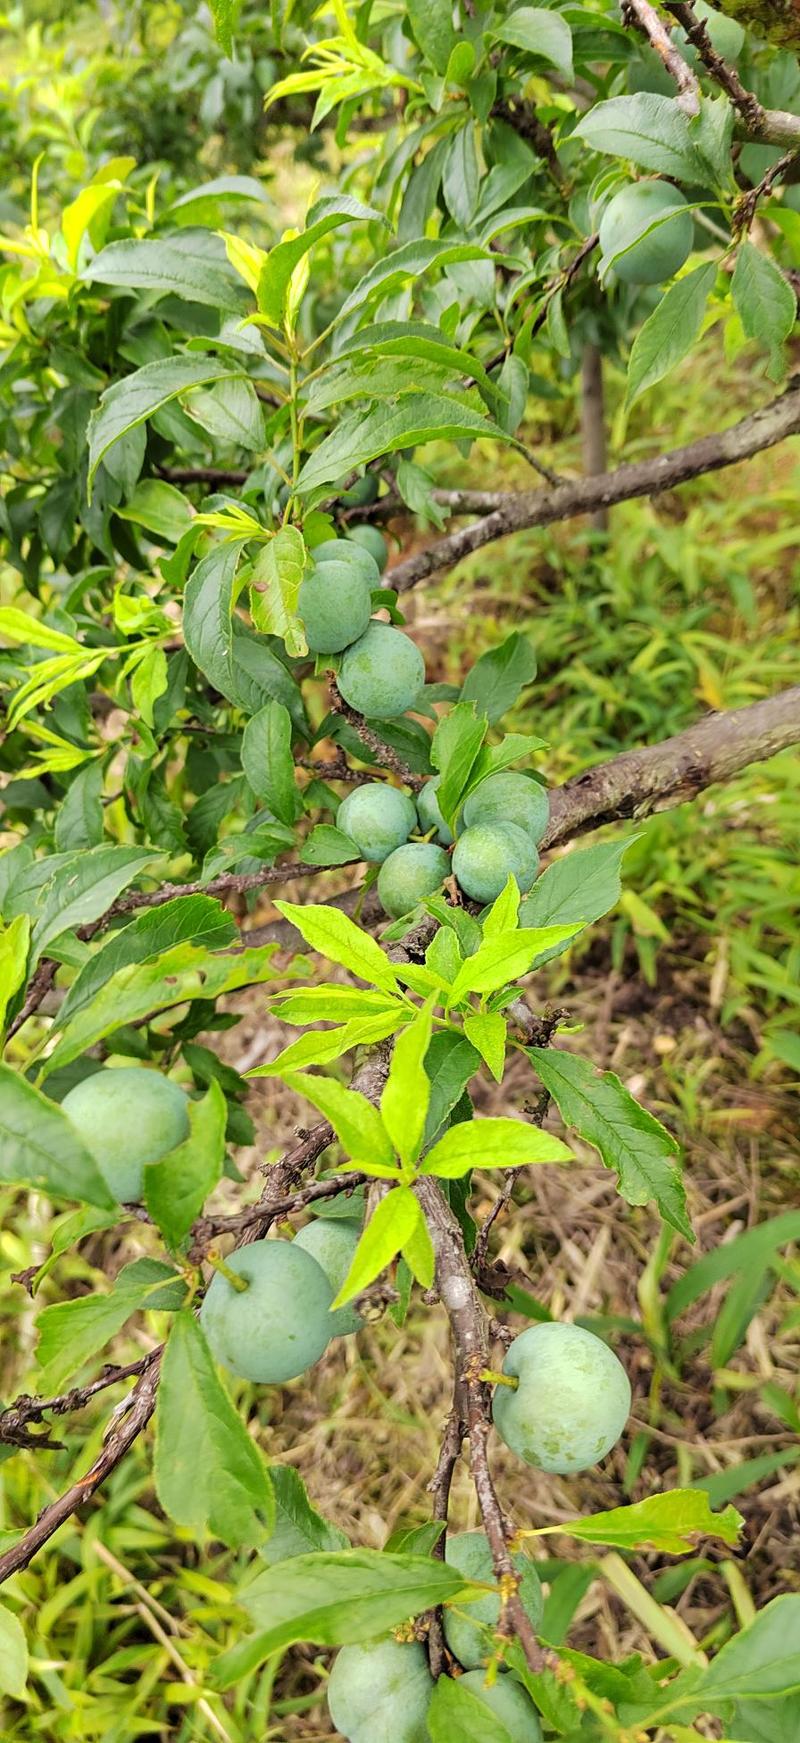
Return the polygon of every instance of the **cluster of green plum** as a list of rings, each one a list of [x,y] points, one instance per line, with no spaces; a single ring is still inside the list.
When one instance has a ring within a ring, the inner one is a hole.
[[[439,776],[432,777],[422,788],[415,803],[405,792],[385,783],[369,781],[349,794],[339,806],[336,825],[354,841],[365,860],[380,864],[377,889],[384,910],[395,919],[405,915],[439,888],[452,867],[446,848],[453,847],[452,870],[464,894],[481,903],[491,902],[501,893],[511,872],[523,893],[530,889],[538,868],[537,847],[546,830],[549,814],[547,792],[532,777],[508,771],[489,776],[467,797],[456,842],[444,819],[438,801]],[[417,826],[429,839],[411,842],[408,837]]]

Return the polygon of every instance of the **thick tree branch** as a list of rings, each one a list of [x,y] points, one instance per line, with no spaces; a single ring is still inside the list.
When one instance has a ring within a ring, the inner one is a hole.
[[[700,111],[700,91],[698,82],[693,72],[668,33],[659,14],[648,0],[624,0],[623,18],[636,24],[645,35],[678,87],[677,105],[687,116],[696,117]]]
[[[609,507],[626,500],[663,492],[704,474],[733,465],[800,432],[800,381],[795,377],[785,393],[729,428],[647,460],[624,464],[612,472],[570,481],[553,489],[514,493],[472,492],[436,493],[454,513],[488,510],[480,520],[394,565],[388,572],[389,583],[401,592],[454,565],[484,546],[517,531],[549,524]]]
[[[627,752],[580,775],[550,793],[550,822],[542,845],[552,846],[608,822],[640,817],[684,803],[712,784],[725,781],[750,764],[765,759],[800,741],[800,685],[766,700],[723,713],[710,714],[692,726],[662,743]]]
[[[735,68],[727,63],[715,49],[705,23],[698,19],[689,0],[665,0],[666,8],[680,24],[709,73],[729,98],[739,117],[743,130],[750,139],[766,144],[787,145],[800,143],[800,117],[786,111],[765,109],[756,96],[744,86]],[[736,12],[731,11],[728,16],[738,16],[741,8],[737,7]],[[764,34],[763,27],[757,34]]]

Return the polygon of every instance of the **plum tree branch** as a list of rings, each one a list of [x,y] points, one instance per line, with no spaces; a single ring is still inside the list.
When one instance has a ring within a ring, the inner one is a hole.
[[[482,547],[517,531],[547,525],[609,507],[624,501],[672,489],[698,476],[733,465],[800,432],[800,379],[795,377],[783,394],[728,428],[647,460],[623,464],[611,472],[571,480],[556,487],[528,492],[437,492],[437,498],[454,513],[478,512],[484,516],[465,529],[449,534],[388,570],[389,583],[401,593],[457,563]]]
[[[739,117],[743,130],[749,138],[762,144],[787,145],[800,143],[800,117],[786,111],[765,109],[753,92],[744,86],[735,68],[728,64],[714,47],[705,22],[698,19],[689,0],[665,0],[666,8],[680,24],[711,76],[729,98]]]
[[[694,73],[673,41],[665,27],[660,16],[649,0],[624,0],[623,17],[634,22],[645,35],[678,87],[677,105],[687,116],[696,117],[700,111],[700,88]]]
[[[333,710],[350,724],[363,745],[379,760],[384,769],[388,769],[413,790],[418,791],[425,783],[427,777],[418,775],[411,771],[396,751],[375,732],[363,715],[349,705],[341,695],[336,680],[332,676],[329,687]]]

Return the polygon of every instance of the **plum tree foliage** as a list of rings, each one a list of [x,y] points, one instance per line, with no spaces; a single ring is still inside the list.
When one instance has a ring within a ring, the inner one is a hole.
[[[513,712],[537,676],[534,648],[520,632],[484,638],[461,684],[407,594],[505,536],[670,486],[767,447],[800,429],[799,389],[779,390],[796,313],[797,221],[791,187],[800,140],[800,75],[792,17],[737,0],[739,22],[675,0],[660,16],[644,0],[553,8],[446,0],[379,6],[278,0],[268,8],[212,0],[217,43],[195,19],[192,88],[222,150],[246,149],[245,173],[201,178],[192,141],[167,151],[169,55],[137,131],[143,157],[120,156],[118,132],[88,82],[81,126],[48,111],[45,152],[33,122],[9,204],[0,246],[0,412],[7,455],[0,613],[4,843],[0,872],[0,1179],[54,1204],[53,1247],[30,1284],[36,1303],[46,1278],[37,1377],[71,1392],[20,1397],[0,1418],[7,1452],[46,1459],[53,1444],[29,1429],[132,1377],[108,1345],[134,1313],[156,1314],[154,1332],[94,1462],[41,1515],[3,1533],[0,1581],[15,1575],[107,1477],[155,1413],[156,1496],[189,1541],[232,1547],[256,1630],[220,1660],[218,1688],[238,1687],[296,1642],[340,1648],[327,1684],[331,1720],[351,1743],[423,1743],[684,1736],[703,1714],[741,1734],[738,1705],[753,1686],[777,1706],[798,1687],[796,1596],[771,1603],[710,1658],[665,1650],[612,1668],[561,1644],[569,1619],[557,1602],[543,1646],[540,1581],[516,1536],[540,1530],[509,1483],[509,1518],[493,1484],[491,1425],[519,1464],[568,1475],[609,1457],[609,1477],[635,1484],[645,1448],[623,1465],[635,1333],[615,1323],[518,1325],[532,1296],[510,1293],[491,1246],[522,1170],[572,1164],[557,1119],[614,1174],[621,1218],[654,1208],[670,1240],[693,1240],[676,1140],[621,1082],[570,1047],[570,1022],[548,1005],[544,967],[617,903],[625,837],[538,859],[594,825],[640,817],[798,739],[796,719],[778,696],[557,788],[545,786],[548,747]],[[386,1310],[400,1328],[412,1306],[449,1320],[454,1391],[428,1522],[412,1521],[381,1549],[343,1545],[289,1468],[269,1470],[259,1438],[257,1389],[299,1381],[337,1339]],[[654,436],[609,475],[556,479],[537,452],[540,398],[570,427],[583,364],[603,352],[627,369],[627,406],[647,398],[710,326],[753,367],[755,407],[731,430],[665,455]],[[699,1537],[735,1541],[739,1517],[695,1490],[653,1496],[566,1520],[559,1490],[559,1531],[621,1552],[696,1553]],[[297,1142],[244,1183],[236,1160],[256,1139],[246,1103],[251,1077],[279,1078],[298,1099]],[[240,1019],[227,996],[263,987],[286,1044],[242,1075],[218,1055],[214,1037]],[[448,1536],[450,1478],[467,1440],[481,1534]],[[74,1300],[64,1281],[63,1250],[81,1243],[97,1289]],[[492,489],[501,451],[539,473],[519,492]],[[501,1084],[512,1061],[503,1116],[475,1116],[486,1075]],[[264,185],[274,157],[298,169],[279,205]],[[265,934],[255,908],[280,889]],[[486,1219],[485,1173],[499,1182]],[[108,1275],[95,1258],[107,1230]]]

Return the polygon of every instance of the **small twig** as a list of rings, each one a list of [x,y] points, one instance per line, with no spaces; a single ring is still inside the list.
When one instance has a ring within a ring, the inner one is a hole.
[[[60,1416],[81,1410],[99,1392],[128,1378],[142,1374],[154,1359],[156,1352],[150,1352],[145,1356],[124,1366],[108,1366],[99,1378],[85,1385],[53,1397],[44,1399],[28,1395],[22,1395],[0,1413],[0,1443],[20,1446],[57,1447],[60,1443],[48,1441],[39,1436],[27,1437],[27,1423],[41,1423],[46,1415]]]
[[[8,1024],[7,1039],[11,1039],[41,1004],[53,985],[58,965],[54,959],[43,958],[38,965],[29,986],[25,1000],[17,1016]]]
[[[316,1181],[283,1197],[270,1197],[267,1211],[263,1200],[244,1211],[224,1216],[198,1219],[192,1230],[193,1242],[192,1257],[202,1252],[208,1244],[224,1234],[242,1234],[255,1226],[258,1231],[257,1238],[262,1238],[265,1228],[280,1217],[291,1216],[313,1203],[355,1190],[367,1178],[363,1174],[351,1172]],[[332,1140],[330,1127],[323,1123],[275,1167],[287,1166],[296,1173],[310,1165],[322,1151]]]
[[[623,15],[625,22],[634,22],[646,36],[678,87],[677,105],[688,117],[696,117],[700,111],[700,90],[697,78],[672,40],[655,8],[650,4],[650,0],[624,0]]]
[[[174,484],[184,484],[203,483],[222,486],[229,485],[240,486],[245,484],[249,476],[248,472],[243,470],[222,468],[211,466],[185,467],[158,466],[154,468],[158,477]]]
[[[330,677],[330,691],[332,708],[350,724],[363,744],[378,760],[384,769],[388,769],[413,790],[418,791],[425,783],[428,777],[418,775],[409,769],[395,750],[384,742],[360,713],[349,705],[341,695],[334,676]]]
[[[466,1432],[466,1425],[460,1417],[458,1406],[454,1401],[446,1423],[435,1473],[428,1485],[428,1491],[433,1496],[432,1515],[433,1521],[443,1521],[445,1529],[431,1552],[434,1557],[444,1560],[450,1494],[454,1473],[460,1457],[462,1445]],[[431,1673],[436,1680],[445,1668],[444,1643],[441,1606],[428,1613],[428,1654]]]
[[[742,193],[738,199],[734,208],[732,226],[733,235],[737,237],[749,231],[755,217],[759,200],[769,193],[776,182],[782,178],[785,171],[800,161],[800,154],[796,148],[792,148],[770,167],[755,187]]]
[[[741,118],[748,133],[755,137],[762,137],[767,113],[755,95],[746,89],[734,68],[728,65],[715,49],[705,24],[697,18],[688,0],[665,0],[666,8],[681,25],[688,39],[698,51],[699,57],[720,88],[725,91]]]
[[[510,102],[500,99],[492,105],[492,117],[505,122],[522,139],[531,146],[535,153],[546,162],[551,175],[557,183],[563,184],[565,177],[563,168],[558,158],[550,128],[542,122],[530,104],[523,101]]]

